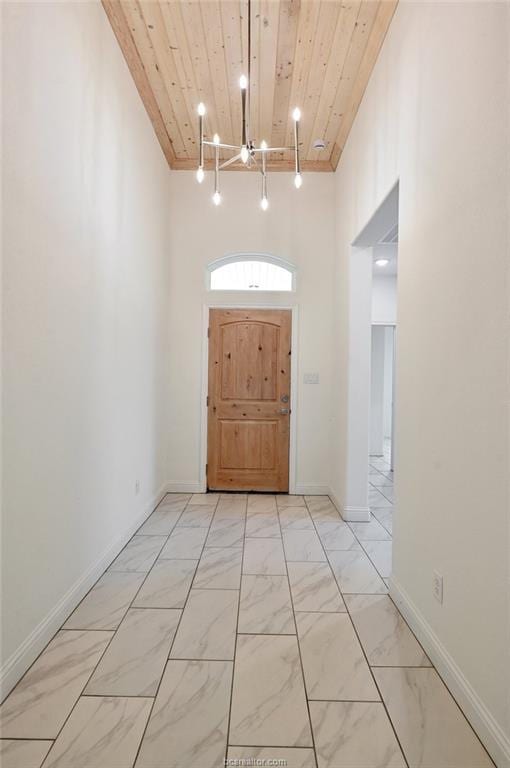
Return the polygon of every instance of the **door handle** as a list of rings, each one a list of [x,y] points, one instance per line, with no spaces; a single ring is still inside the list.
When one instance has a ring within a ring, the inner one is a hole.
[[[289,408],[281,408],[279,412],[282,416],[283,415],[289,414]]]

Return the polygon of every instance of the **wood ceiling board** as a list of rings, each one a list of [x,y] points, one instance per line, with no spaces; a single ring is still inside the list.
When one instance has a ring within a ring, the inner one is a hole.
[[[271,146],[286,146],[287,125],[291,117],[290,100],[300,8],[300,0],[280,0],[280,8],[274,90],[272,125]]]
[[[331,50],[322,84],[319,101],[315,112],[310,115],[313,124],[304,137],[303,154],[306,159],[316,159],[317,151],[312,149],[313,141],[317,138],[324,138],[327,126],[333,107],[337,88],[345,65],[345,61],[349,48],[359,11],[361,0],[353,0],[353,2],[343,3],[337,18]],[[331,151],[331,147],[327,148]]]
[[[360,67],[357,79],[350,93],[335,144],[332,149],[331,158],[332,167],[336,169],[342,151],[347,139],[369,80],[395,11],[399,0],[383,0],[379,6],[378,11],[365,51]]]
[[[158,67],[163,79],[174,114],[176,123],[179,129],[180,136],[188,157],[193,157],[196,153],[195,137],[194,133],[196,108],[189,112],[185,94],[187,90],[181,86],[181,79],[179,75],[173,49],[170,43],[162,11],[162,5],[155,2],[143,2],[139,4],[142,17],[145,22]]]
[[[324,133],[324,139],[332,150],[338,136],[339,129],[346,118],[346,112],[349,96],[355,85],[362,60],[367,47],[371,29],[381,5],[385,4],[384,0],[380,2],[361,2],[357,17],[352,33],[344,65],[326,127]],[[308,158],[313,160],[313,152]]]
[[[335,170],[395,9],[398,0],[252,0],[251,137],[257,144],[263,139],[274,146],[292,146],[294,142],[292,112],[295,106],[301,107],[300,143],[303,169]],[[210,140],[216,131],[224,144],[240,143],[241,117],[240,74],[247,74],[247,0],[103,0],[103,4],[170,166],[176,169],[196,167],[198,159],[198,122],[196,109],[200,100],[206,104],[205,134]],[[293,151],[271,154],[268,165],[271,169],[293,170]],[[314,139],[326,140],[326,150],[318,151],[313,149]],[[215,150],[205,147],[205,157],[210,163]],[[232,153],[222,152],[222,160],[230,157]]]
[[[301,130],[303,157],[307,157],[307,149],[315,138],[321,138],[322,134],[312,135],[312,130],[314,126],[314,118],[316,117],[328,62],[331,56],[336,26],[341,7],[341,3],[324,1],[320,3],[320,17],[314,40],[313,50],[304,104],[302,108],[303,116]],[[326,147],[326,152],[329,156],[330,149]]]
[[[310,121],[310,112],[307,101],[307,92],[313,58],[315,43],[321,8],[324,3],[308,0],[302,3],[299,19],[296,48],[300,53],[295,59],[290,100],[290,114],[287,121],[286,146],[294,146],[294,128],[293,121],[289,119],[293,109],[297,106],[302,110],[303,117],[300,127],[300,142],[301,148],[306,146],[304,133]]]
[[[225,59],[230,83],[235,86],[244,72],[244,66],[241,27],[241,13],[243,4],[242,0],[238,0],[234,2],[221,2],[221,17],[223,33]],[[231,137],[233,143],[241,143],[241,126],[242,114],[240,98],[230,98],[230,107],[233,133]]]
[[[103,6],[123,54],[140,96],[154,128],[157,137],[169,165],[173,167],[176,158],[172,143],[170,139],[159,107],[131,33],[128,23],[119,3],[115,0],[103,0]]]
[[[259,138],[270,144],[272,131],[274,95],[276,64],[277,58],[279,19],[279,4],[273,0],[261,0],[260,11],[262,20],[260,28],[260,39],[259,43],[260,51],[260,77],[264,85],[259,100]]]
[[[227,71],[223,39],[223,29],[219,0],[207,0],[198,4],[201,8],[203,24],[205,35],[205,48],[203,52],[207,57],[207,61],[209,65],[211,81],[214,85],[217,121],[214,125],[214,132],[219,134],[222,143],[234,144],[234,130],[231,117],[230,100],[230,94],[234,87],[232,81],[232,73]],[[207,121],[208,126],[212,124]]]
[[[135,44],[163,119],[176,156],[182,156],[187,157],[187,153],[162,74],[148,32],[139,4],[134,0],[129,0],[129,2],[123,1],[121,5],[131,32]]]

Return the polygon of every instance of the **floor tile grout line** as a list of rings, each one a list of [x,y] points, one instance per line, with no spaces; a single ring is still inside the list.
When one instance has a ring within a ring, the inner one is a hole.
[[[207,534],[204,540],[200,554],[200,555],[196,560],[196,565],[191,582],[186,595],[177,627],[172,640],[167,659],[167,661],[171,659],[171,654],[184,613],[187,606],[199,565],[205,549],[205,543],[207,539]],[[216,503],[214,512],[208,527],[208,534],[212,524],[218,503],[219,503],[219,495]]]
[[[125,570],[121,569],[111,569],[115,562],[134,539],[140,536],[135,533],[107,569],[104,573],[148,573],[151,571],[159,557],[163,548],[165,547],[169,537],[170,537],[171,533],[166,536],[164,534],[160,536],[146,535],[141,536],[145,538],[164,538],[165,540],[161,546],[148,570],[147,571],[134,569]]]
[[[104,571],[101,573],[83,597],[68,615],[67,615],[62,624],[54,633],[37,656],[14,686],[0,702],[0,705],[7,701],[14,692],[18,686],[30,671],[34,665],[44,653],[60,631],[111,631],[116,632],[116,630],[72,630],[70,629],[64,630],[64,625],[85,599],[92,591],[107,571],[116,558],[114,558]],[[154,512],[156,511],[167,494],[165,493],[160,501],[140,525],[121,550],[122,551]]]
[[[269,744],[265,745],[243,744],[229,744],[229,747],[236,748],[261,749],[297,749],[308,750],[313,751],[313,747],[309,746],[301,745],[274,745]]]
[[[285,555],[285,549],[284,551],[284,555],[287,578],[292,608],[296,630],[296,639],[300,663],[306,706],[308,715],[308,719],[316,768],[319,764],[312,721],[305,674],[298,628],[298,623],[296,617],[296,612],[294,604],[294,600],[290,584],[290,578],[288,570],[288,562]],[[305,496],[303,494],[303,499],[305,503],[305,507],[310,515],[311,515]],[[322,542],[320,542],[321,548],[322,546]]]
[[[94,667],[84,686],[80,695],[69,713],[68,717],[66,719],[66,723],[69,718],[74,710],[79,700],[83,697],[85,689],[88,684],[92,678],[98,667],[103,657],[113,641],[120,627],[127,615],[130,610],[134,608],[133,604],[140,591],[142,587],[145,583],[149,575],[152,571],[155,565],[158,560],[162,550],[166,545],[166,544],[177,524],[184,511],[187,507],[189,503],[189,498],[188,501],[183,508],[179,514],[176,521],[172,527],[170,531],[166,537],[164,542],[158,554],[151,567],[147,573],[140,586],[136,593],[130,602],[119,623],[114,630],[103,630],[106,631],[112,631],[112,635],[103,653],[98,661]],[[183,608],[181,612],[174,636],[173,636],[170,648],[172,647],[178,627],[182,618]],[[153,511],[141,525],[140,528],[144,525],[161,504],[161,501]],[[168,658],[167,657],[159,683],[157,689],[158,690],[161,683]],[[146,726],[147,727],[152,711],[154,704],[156,694],[157,696],[157,691],[155,696],[154,695],[153,705],[151,708],[147,721]],[[126,544],[121,552],[125,549],[137,533],[136,531]],[[76,630],[79,631],[102,631],[100,630],[95,630],[92,629],[88,630]],[[102,575],[108,571],[109,566]],[[92,592],[93,588],[92,586],[89,592]],[[85,599],[89,593],[87,593],[83,599]],[[164,610],[174,610],[174,609],[166,609]],[[59,732],[59,736],[60,735],[62,728]],[[81,604],[81,600],[77,607]],[[175,609],[176,611],[181,609]],[[94,586],[96,586],[97,582],[96,583]],[[145,728],[144,731],[145,734]],[[138,756],[138,750],[137,753]],[[135,760],[136,763],[136,757]]]
[[[110,698],[126,698],[143,699],[149,701],[154,700],[155,696],[131,694],[103,694],[83,693],[80,697],[80,699],[87,698],[112,699]]]
[[[87,686],[91,680],[105,654],[112,643],[115,637],[120,626],[124,620],[129,610],[131,609],[133,602],[150,572],[151,572],[157,559],[156,559],[148,572],[146,577],[143,581],[136,593],[136,594],[131,601],[117,627],[113,630],[103,630],[106,631],[112,631],[112,635],[103,652],[92,670],[85,683],[82,689],[80,694],[77,698],[74,704],[68,714],[56,738],[54,739],[53,744],[45,758],[45,762],[47,760],[56,743],[64,728],[71,716],[81,698],[84,696],[84,692]],[[78,608],[81,603],[94,588],[102,577],[108,571],[109,565],[108,567],[93,586],[74,610]],[[145,523],[158,508],[161,505],[161,501],[151,513],[140,527],[142,527]],[[136,531],[123,548],[122,552],[128,545],[137,534]],[[155,697],[154,697],[152,706],[146,723],[146,727],[149,721],[152,710],[154,705]],[[187,503],[177,518],[179,519],[187,505]],[[101,630],[75,630],[78,631],[103,631]],[[167,541],[175,525],[175,523],[171,532],[167,535]],[[162,547],[162,548],[166,545],[166,540]],[[179,622],[181,620],[182,614],[179,618]],[[136,761],[136,757],[134,762],[133,760],[133,766]],[[167,494],[166,493],[162,500],[164,499]],[[159,682],[161,683],[162,676]],[[105,698],[104,696],[99,698]],[[151,696],[146,698],[152,698]],[[70,615],[72,615],[73,611]],[[159,690],[159,684],[158,687]]]
[[[247,496],[244,514],[244,530],[242,550],[240,576],[240,583],[238,597],[237,616],[235,629],[234,646],[234,651],[232,663],[232,675],[230,693],[229,707],[227,725],[225,749],[224,754],[225,766],[228,755],[232,714],[233,697],[234,683],[236,667],[237,647],[239,632],[238,632],[240,612],[242,592],[242,584],[246,536],[246,528],[248,505],[248,496]]]
[[[22,741],[20,742],[29,741],[36,741],[34,742],[46,741],[54,743],[55,739],[54,738],[34,737],[8,737],[0,736],[0,743],[7,741]],[[1,758],[1,753],[0,756]]]
[[[198,561],[188,595],[188,596],[193,588],[198,589],[206,589],[206,587],[195,587],[194,584],[199,567],[203,556],[206,549],[240,549],[240,547],[207,547],[207,542],[214,520],[221,497],[219,494],[217,500],[207,531]],[[244,552],[244,535],[243,540],[242,548]],[[212,586],[207,589],[217,589]],[[238,589],[240,592],[240,583]],[[232,591],[233,588],[226,591]]]
[[[373,665],[374,668],[384,669],[385,668],[405,669],[424,670],[433,670],[436,674],[455,703],[461,714],[495,768],[497,768],[490,754],[464,712],[457,699],[438,670],[429,657],[415,633],[412,629],[389,593],[388,596],[399,615],[423,652],[425,656],[430,662],[429,666],[412,667],[408,666],[391,666],[384,667]]]
[[[89,683],[98,665],[110,646],[115,634],[114,630],[110,639],[106,645],[97,662],[88,676],[80,692],[57,733],[53,740],[53,743],[45,757],[43,762],[47,761],[59,738],[77,706],[83,696],[85,689]]]
[[[356,636],[370,673],[377,691],[380,697],[380,701],[385,711],[394,734],[400,749],[407,768],[409,768],[409,762],[405,753],[399,737],[397,733],[396,728],[390,716],[388,708],[384,700],[383,696],[369,662],[368,657],[351,615],[348,604],[344,600],[351,625]],[[362,547],[361,541],[356,534],[354,530],[352,532],[355,538]],[[344,594],[341,589],[339,584],[338,586],[343,598]]]
[[[411,633],[414,638],[425,655],[428,659],[428,655],[425,652],[422,645],[414,632],[408,623],[389,593],[389,588],[387,595],[391,601],[394,606],[400,617],[404,622],[406,626]],[[360,538],[359,540],[354,531],[352,532],[359,544],[363,547]],[[354,594],[369,595],[373,593],[363,593],[357,592],[359,593],[343,593],[352,595]],[[391,531],[388,532],[390,536],[390,540],[393,545],[393,536]],[[435,666],[430,662],[433,668],[435,669]],[[384,509],[386,508],[381,508]],[[371,665],[374,666],[376,665]],[[398,668],[400,667],[395,667]],[[431,667],[426,667],[429,668]]]
[[[147,581],[156,564],[160,560],[160,555],[168,541],[189,503],[189,498],[188,500],[183,508],[180,512],[176,520],[167,536],[165,541],[156,559],[149,570],[129,604],[129,605],[122,619],[117,628],[117,630],[126,616],[129,610],[137,607],[134,604],[141,590]],[[153,511],[156,511],[159,506]]]
[[[191,583],[173,636],[163,668],[161,676],[154,696],[153,703],[151,708],[141,737],[138,746],[132,765],[132,768],[136,765],[145,736],[149,725],[160,688],[165,675],[166,670],[171,660],[171,654],[182,620],[184,613],[191,591],[192,583]],[[205,544],[205,539],[202,547],[201,554],[196,567],[197,569]],[[215,511],[219,500],[219,495],[215,507]],[[212,522],[212,517],[209,525],[209,529]],[[175,527],[174,527],[169,535],[169,538]],[[189,500],[188,503],[185,508],[189,505]]]
[[[310,509],[309,509],[306,497],[304,497],[306,506],[309,512],[317,536],[326,558],[326,562],[339,594],[340,595],[340,599],[346,611],[347,611],[347,607],[343,598],[343,594],[341,590],[334,572],[328,557],[328,551],[324,545],[317,527],[316,521],[313,517]],[[345,522],[338,511],[333,505],[341,522]],[[326,496],[331,504],[332,504],[330,497]],[[344,550],[328,550],[331,551],[346,551]],[[356,539],[354,532],[351,533]]]
[[[389,576],[383,576],[379,568],[371,557],[370,553],[366,550],[364,545],[362,541],[358,540],[363,550],[377,572],[381,579],[389,578]],[[385,543],[389,543],[393,544],[392,539],[388,540],[369,540],[378,543],[384,542]],[[391,577],[391,571],[390,574]]]
[[[346,602],[347,614],[351,622],[353,629],[369,669],[376,688],[381,698],[381,702],[385,711],[405,762],[408,767],[409,768],[409,761],[399,738],[396,727],[391,717],[387,706],[374,674],[364,647],[351,615],[348,604]],[[354,531],[352,531],[353,536],[364,550],[363,544]],[[345,593],[340,589],[340,585],[338,585],[343,598],[343,594],[362,594],[360,593]],[[426,669],[430,669],[430,667],[426,667]],[[393,536],[391,540],[393,543]]]

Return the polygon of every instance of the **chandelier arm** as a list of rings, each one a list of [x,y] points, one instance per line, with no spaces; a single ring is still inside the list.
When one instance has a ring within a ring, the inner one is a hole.
[[[226,161],[225,161],[219,166],[219,170],[221,170],[238,161],[241,160],[241,155],[240,153],[235,156]]]
[[[216,143],[212,141],[206,140],[204,140],[203,143],[204,145],[216,147],[217,146],[223,149],[233,150],[240,151],[240,147],[235,145],[231,145],[222,143]]]
[[[272,152],[295,151],[295,146],[289,147],[277,147],[257,148],[253,148],[251,151],[255,153],[265,153],[267,154]]]

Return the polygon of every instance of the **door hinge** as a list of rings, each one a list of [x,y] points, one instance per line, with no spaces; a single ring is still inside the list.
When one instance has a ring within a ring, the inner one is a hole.
[[[210,327],[208,327],[207,332],[207,336],[209,339],[210,335]]]
[[[208,463],[206,463],[206,476],[207,478],[208,470]]]
[[[209,407],[209,396],[207,396],[206,401],[206,406]]]

